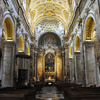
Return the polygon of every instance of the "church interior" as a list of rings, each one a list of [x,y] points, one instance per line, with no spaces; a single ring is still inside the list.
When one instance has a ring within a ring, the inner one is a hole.
[[[0,0],[0,100],[100,100],[100,0]]]

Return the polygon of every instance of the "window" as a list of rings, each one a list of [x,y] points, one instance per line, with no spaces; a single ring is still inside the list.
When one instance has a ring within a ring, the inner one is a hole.
[[[26,11],[26,0],[23,0],[23,6]]]
[[[75,0],[73,0],[73,11],[74,9],[76,5],[76,4]]]
[[[29,24],[31,21],[31,17],[29,13]]]

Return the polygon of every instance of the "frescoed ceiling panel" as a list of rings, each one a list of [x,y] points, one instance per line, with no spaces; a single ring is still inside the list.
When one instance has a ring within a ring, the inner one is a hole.
[[[28,18],[30,14],[31,16],[31,21],[30,21],[33,34],[34,34],[34,28],[36,24],[40,19],[45,18],[53,18],[58,19],[63,22],[63,23],[65,27],[65,29],[66,31],[69,23],[69,21],[67,20],[71,19],[72,13],[72,6],[73,0],[26,0],[27,6],[28,6],[27,9],[27,16]]]

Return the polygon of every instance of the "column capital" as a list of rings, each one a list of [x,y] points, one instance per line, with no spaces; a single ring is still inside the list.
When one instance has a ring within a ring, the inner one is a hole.
[[[15,45],[15,41],[4,41],[4,45],[7,45],[5,46],[10,47]]]
[[[94,41],[90,40],[86,40],[88,41],[83,41],[84,44],[94,44]]]
[[[9,41],[4,41],[5,44],[10,44],[8,43],[12,44],[15,44],[15,41],[11,41],[7,40]]]
[[[65,43],[65,49],[68,49],[69,47],[69,43]]]
[[[34,44],[32,42],[30,45],[32,50],[33,48],[34,50]]]
[[[91,40],[92,41],[84,41],[83,44],[88,47],[94,46],[94,44],[95,42]]]
[[[78,51],[75,51],[74,54],[80,54],[82,52]]]
[[[35,53],[35,57],[37,57],[38,54],[36,50],[34,53]]]
[[[63,58],[65,54],[65,51],[62,51],[61,54]]]
[[[69,60],[73,60],[73,58],[69,58]]]

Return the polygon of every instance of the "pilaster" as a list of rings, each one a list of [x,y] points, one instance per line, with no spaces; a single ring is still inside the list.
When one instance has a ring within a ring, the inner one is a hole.
[[[69,65],[70,73],[69,71],[70,75],[70,82],[73,83],[74,83],[75,79],[74,74],[74,69],[73,62],[73,58],[69,58]]]
[[[95,59],[94,46],[94,41],[85,41],[84,44],[84,52],[85,66],[85,72],[86,82],[86,86],[88,86],[92,85],[97,84],[96,80],[97,82],[96,76],[96,72]]]
[[[78,52],[74,52],[74,56],[75,64],[75,75],[76,83],[78,84],[82,84],[82,73],[81,62],[80,55],[80,51]]]
[[[69,49],[69,44],[66,44],[65,47],[65,70],[66,68],[65,72],[66,78],[68,82],[69,76],[69,51],[68,47]]]
[[[34,49],[34,44],[31,44],[31,48],[30,52],[31,50],[30,55],[32,55],[31,64],[30,62],[31,67],[30,76],[30,80],[32,83],[33,79],[34,75],[35,77],[35,63],[33,62],[35,62]]]
[[[62,52],[62,81],[64,81],[65,71],[65,54],[63,50]]]
[[[3,61],[3,65],[2,78],[2,87],[13,87],[13,75],[14,67],[14,63],[15,49],[15,42],[11,41],[5,41],[4,44],[4,50]]]
[[[38,54],[39,53],[35,52],[35,63],[34,61],[35,65],[35,77],[37,80],[37,60]]]

